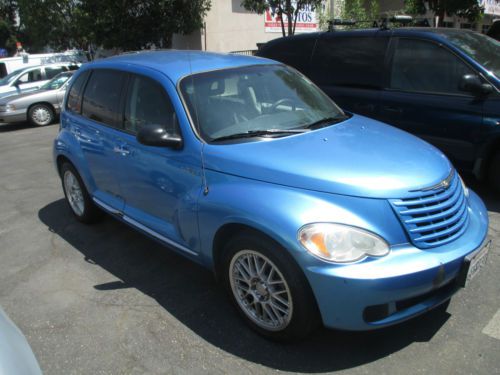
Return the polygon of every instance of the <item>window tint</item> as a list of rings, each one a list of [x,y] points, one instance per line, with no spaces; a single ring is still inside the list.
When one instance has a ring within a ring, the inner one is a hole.
[[[306,37],[296,37],[288,39],[284,39],[279,42],[271,44],[260,53],[261,56],[279,61],[291,66],[306,74],[310,68],[310,61],[314,46],[316,42],[316,38],[308,36]]]
[[[326,85],[334,85],[356,87],[381,88],[383,84],[384,59],[388,42],[388,38],[382,37],[343,37],[327,35],[318,41],[313,60],[314,64],[312,79],[321,86]]]
[[[94,70],[85,89],[83,98],[82,111],[83,116],[87,117],[92,120],[108,125],[117,127],[117,122],[118,118],[117,114],[123,82],[124,82],[125,74],[121,72],[110,70]]]
[[[407,91],[460,94],[464,94],[464,92],[459,90],[459,85],[461,77],[466,74],[473,74],[473,71],[469,68],[457,57],[442,47],[430,42],[418,40],[406,39],[399,39],[397,47],[393,59],[390,83],[390,88]]]
[[[79,113],[81,112],[82,94],[83,89],[84,85],[87,80],[90,71],[86,71],[81,74],[77,78],[72,85],[67,98],[67,104],[66,108],[71,111]]]
[[[41,69],[36,69],[26,73],[19,77],[19,78],[16,83],[22,84],[40,81],[42,80],[42,76]]]
[[[125,117],[124,125],[126,130],[135,133],[141,129],[144,125],[153,124],[163,125],[169,134],[178,134],[178,129],[175,116],[175,112],[171,103],[163,89],[159,84],[148,78],[139,76],[133,76],[130,82],[125,108]]]
[[[45,70],[46,75],[46,79],[51,79],[57,75],[58,74],[67,70],[67,68],[62,66],[60,67],[46,67]]]

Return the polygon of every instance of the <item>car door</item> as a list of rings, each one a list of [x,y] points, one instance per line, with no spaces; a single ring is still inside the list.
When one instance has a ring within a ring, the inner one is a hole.
[[[470,168],[475,159],[478,145],[481,138],[483,118],[483,98],[464,91],[459,88],[462,77],[466,74],[478,74],[456,55],[443,46],[431,41],[408,38],[395,38],[391,43],[392,56],[388,63],[390,71],[386,89],[383,93],[381,107],[381,120],[421,137],[442,150],[459,166]]]
[[[121,193],[117,172],[122,151],[119,140],[121,135],[118,111],[120,107],[120,102],[126,76],[124,73],[109,69],[94,69],[91,74],[85,86],[81,103],[81,116],[77,113],[70,117],[71,128],[79,143],[94,186],[92,194],[99,204],[103,203],[114,211],[121,212],[124,206],[124,202]],[[72,86],[68,99],[68,109],[75,105],[73,101],[74,95],[73,91],[78,81]],[[74,112],[78,112],[77,106]]]
[[[335,33],[324,33],[317,43],[312,60],[312,67],[310,73],[310,78],[343,109],[366,116],[373,117],[379,113],[379,103],[383,81],[383,67],[386,50],[388,43],[388,36],[383,33],[376,33],[359,36],[345,34],[339,35]]]
[[[162,85],[147,76],[132,74],[129,81],[127,93],[124,103],[123,131],[120,146],[124,152],[118,155],[119,159],[116,170],[119,174],[119,179],[124,182],[121,186],[122,195],[125,201],[124,219],[154,235],[167,242],[171,241],[175,244],[185,248],[193,248],[186,233],[197,233],[196,203],[202,187],[200,151],[193,152],[187,147],[176,149],[165,147],[146,146],[138,142],[136,136],[140,129],[151,124],[162,124],[169,134],[180,134],[176,113],[170,97],[177,94],[169,80]],[[164,85],[168,85],[170,92],[169,96]]]

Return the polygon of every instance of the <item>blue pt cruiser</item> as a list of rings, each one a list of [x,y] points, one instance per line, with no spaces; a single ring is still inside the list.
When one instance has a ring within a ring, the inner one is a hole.
[[[487,210],[476,194],[467,188],[444,154],[412,135],[370,119],[344,112],[317,87],[297,71],[268,59],[187,51],[128,54],[85,65],[75,75],[66,96],[60,131],[54,143],[54,157],[68,204],[77,219],[88,224],[104,211],[213,271],[226,287],[238,311],[251,327],[267,337],[281,340],[304,337],[321,322],[328,327],[352,330],[367,330],[399,323],[448,301],[452,294],[471,279],[486,262],[489,247]]]

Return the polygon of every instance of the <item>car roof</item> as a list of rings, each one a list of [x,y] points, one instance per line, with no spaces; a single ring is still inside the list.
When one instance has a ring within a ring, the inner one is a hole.
[[[288,40],[315,39],[322,37],[343,37],[366,36],[380,36],[384,35],[391,36],[417,36],[429,39],[436,39],[440,40],[445,39],[447,36],[468,33],[476,33],[475,31],[465,29],[443,28],[419,27],[401,27],[399,28],[390,28],[388,29],[372,28],[328,31],[294,35],[294,36],[275,39],[267,43],[266,46],[271,46]]]
[[[188,75],[206,71],[254,65],[271,64],[276,64],[276,62],[263,58],[243,55],[184,50],[170,50],[166,51],[152,51],[133,53],[128,53],[100,60],[89,64],[85,64],[83,70],[95,68],[117,68],[124,65],[130,65],[147,67],[164,73],[171,81],[175,83],[181,78]]]

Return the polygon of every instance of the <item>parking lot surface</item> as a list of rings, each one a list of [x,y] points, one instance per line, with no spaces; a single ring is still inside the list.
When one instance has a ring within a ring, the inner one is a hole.
[[[438,309],[416,319],[388,329],[363,333],[320,330],[304,342],[286,345],[269,342],[250,331],[236,313],[221,287],[217,285],[210,272],[188,261],[110,217],[95,225],[89,226],[78,223],[72,216],[64,200],[60,182],[52,163],[51,148],[58,126],[33,128],[26,125],[0,126],[0,304],[26,336],[45,374],[199,374],[203,373],[254,374],[285,372],[321,373],[338,372],[357,374],[410,374],[424,373],[447,374],[500,374],[500,198],[473,181],[468,181],[486,202],[490,217],[490,233],[493,243],[487,265],[468,287],[454,296],[447,310]]]

